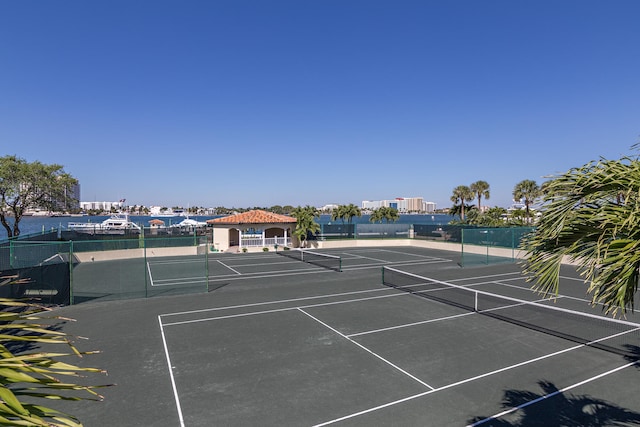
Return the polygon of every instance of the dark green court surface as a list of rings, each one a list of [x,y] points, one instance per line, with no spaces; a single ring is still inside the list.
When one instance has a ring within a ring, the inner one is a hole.
[[[640,365],[635,361],[640,354],[637,330],[621,334],[634,337],[625,343],[626,355],[604,350],[420,296],[382,284],[382,265],[485,293],[490,292],[525,301],[540,300],[540,296],[531,292],[516,263],[461,269],[455,253],[407,247],[370,248],[356,247],[324,252],[342,257],[342,273],[269,253],[209,256],[208,266],[190,266],[188,258],[146,260],[153,288],[194,286],[206,279],[208,292],[134,300],[88,302],[59,309],[57,314],[78,320],[64,325],[66,332],[90,339],[76,343],[83,350],[102,349],[101,354],[84,358],[82,364],[108,369],[108,377],[90,377],[92,383],[117,383],[103,391],[103,402],[60,403],[56,406],[78,416],[86,426],[471,426],[609,426],[640,425]],[[569,266],[562,272],[561,296],[548,306],[590,312],[584,285]],[[576,325],[577,333],[592,328],[587,320]],[[640,316],[629,315],[626,320],[631,330]]]

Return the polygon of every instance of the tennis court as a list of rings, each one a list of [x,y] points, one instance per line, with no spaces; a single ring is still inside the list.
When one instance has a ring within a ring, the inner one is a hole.
[[[223,254],[207,258],[209,292],[139,300],[93,302],[62,308],[58,313],[78,320],[63,327],[69,333],[91,337],[80,349],[99,349],[104,352],[81,363],[108,369],[109,377],[103,380],[118,385],[104,390],[105,400],[99,403],[62,403],[62,408],[78,416],[86,425],[203,426],[220,425],[317,426],[328,425],[351,426],[391,425],[414,426],[459,426],[640,425],[640,403],[636,394],[640,382],[638,316],[628,316],[622,332],[612,332],[620,352],[594,347],[589,339],[581,342],[519,325],[486,313],[504,312],[517,302],[477,311],[467,309],[467,290],[475,299],[491,292],[521,301],[538,301],[513,263],[460,269],[454,253],[411,247],[366,248],[358,247],[321,252],[341,258],[341,272],[273,253]],[[191,286],[205,267],[190,266],[187,258],[147,260],[154,286]],[[560,299],[540,302],[556,308],[593,312],[585,301],[584,285],[569,267],[564,269]],[[456,305],[445,301],[438,288],[450,286],[464,297]],[[586,317],[570,324],[574,335],[593,329],[593,319]],[[601,333],[596,340],[610,342]],[[570,317],[555,323],[572,322]],[[438,294],[435,299],[423,294]]]

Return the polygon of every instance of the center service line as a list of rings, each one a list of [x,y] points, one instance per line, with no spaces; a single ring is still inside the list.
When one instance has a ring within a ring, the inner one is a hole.
[[[299,311],[306,315],[314,320],[337,334],[342,337],[348,340],[362,349],[399,371],[431,390],[435,390],[435,388],[424,382],[401,368],[365,347],[342,333],[318,319],[302,309],[298,308]]]

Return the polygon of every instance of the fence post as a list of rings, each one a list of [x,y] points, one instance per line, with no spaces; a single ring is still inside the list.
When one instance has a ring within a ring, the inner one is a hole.
[[[143,271],[145,283],[145,298],[148,298],[148,282],[149,280],[147,272],[147,255],[146,246],[146,242],[143,238],[142,242],[143,248],[143,261],[144,259],[143,266]]]
[[[69,272],[70,276],[69,281],[69,304],[72,305],[74,304],[73,280],[73,279],[73,240],[69,241]]]
[[[464,228],[461,228],[461,267],[464,267]]]
[[[209,254],[207,238],[205,235],[205,265],[206,285],[206,292],[209,292],[210,289],[209,284],[209,279],[208,258],[208,252]],[[277,244],[276,247],[277,249]]]

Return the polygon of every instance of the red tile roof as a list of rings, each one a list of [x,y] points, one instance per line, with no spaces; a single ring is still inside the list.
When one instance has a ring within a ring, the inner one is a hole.
[[[243,213],[220,218],[212,219],[205,221],[209,224],[270,224],[293,223],[297,222],[296,218],[284,215],[277,214],[261,210],[254,210]]]

